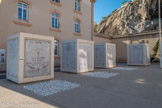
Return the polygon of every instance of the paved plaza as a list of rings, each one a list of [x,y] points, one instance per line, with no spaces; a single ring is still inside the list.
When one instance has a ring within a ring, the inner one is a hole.
[[[125,64],[116,64],[120,68],[110,69],[95,69],[94,74],[87,74],[89,75],[81,74],[71,74],[67,73],[55,72],[55,78],[51,80],[37,82],[20,85],[14,83],[5,79],[1,79],[0,80],[0,108],[162,108],[162,69],[159,68],[159,64],[153,64],[150,66],[143,67],[139,66],[140,67],[134,66],[128,66]],[[41,88],[41,93],[48,93],[48,95],[41,95],[37,94],[37,88],[40,93],[39,84]],[[58,92],[52,92],[48,90],[54,90]],[[45,84],[45,87],[43,88],[42,84]],[[31,89],[25,89],[29,87]],[[0,77],[1,78],[5,77]]]

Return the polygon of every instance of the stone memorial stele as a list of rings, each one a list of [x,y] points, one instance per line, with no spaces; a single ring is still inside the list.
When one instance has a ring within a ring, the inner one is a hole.
[[[131,44],[127,45],[127,64],[130,65],[150,65],[150,58],[149,45],[147,44],[141,43],[143,44]]]
[[[98,68],[111,68],[116,67],[116,46],[115,44],[107,43],[98,43],[94,45],[94,66]]]
[[[19,84],[24,83],[37,81],[50,79],[54,78],[54,39],[53,37],[37,35],[33,34],[24,33],[20,32],[22,33],[15,34],[8,37],[8,49],[7,58],[8,56],[7,63],[7,79],[8,79],[15,82]]]
[[[94,71],[94,42],[92,41],[85,40],[79,39],[75,39],[73,40],[66,40],[61,42],[61,71],[68,72],[77,73],[81,73],[90,71]]]

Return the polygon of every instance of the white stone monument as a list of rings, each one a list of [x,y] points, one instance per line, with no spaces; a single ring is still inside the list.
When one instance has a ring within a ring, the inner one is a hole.
[[[107,43],[98,43],[94,45],[94,66],[98,68],[111,68],[116,67],[116,46],[115,44]]]
[[[127,64],[130,65],[150,65],[150,55],[149,48],[148,44],[129,44],[127,47]]]
[[[24,83],[37,81],[50,79],[54,78],[54,39],[53,37],[43,36],[33,34],[23,33],[17,33],[19,34],[15,34],[8,37],[8,49],[7,58],[8,56],[7,65],[7,79],[8,79],[17,83]]]
[[[61,71],[68,72],[79,73],[91,71],[94,71],[94,45],[93,41],[83,40],[79,39],[76,39],[72,40],[66,40],[61,42]]]

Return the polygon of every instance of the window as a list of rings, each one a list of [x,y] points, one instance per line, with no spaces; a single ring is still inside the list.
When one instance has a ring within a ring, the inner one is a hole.
[[[61,8],[62,4],[61,5],[60,0],[50,0],[51,4],[53,4],[57,6],[60,6]]]
[[[58,45],[58,40],[55,40],[55,45],[54,56],[58,56],[59,55],[58,53],[58,49],[59,43]]]
[[[79,20],[75,20],[75,33],[80,33],[80,24]]]
[[[52,28],[59,29],[59,27],[58,14],[57,13],[53,13],[52,16]]]
[[[75,10],[80,11],[80,0],[75,0]]]
[[[0,64],[3,64],[5,61],[5,49],[0,49]]]
[[[60,3],[60,0],[51,0],[55,2]]]
[[[24,20],[28,20],[28,5],[24,3],[20,2],[18,4],[18,19]]]

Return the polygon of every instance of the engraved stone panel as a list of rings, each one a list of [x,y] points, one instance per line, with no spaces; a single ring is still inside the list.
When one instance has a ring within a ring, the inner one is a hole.
[[[94,62],[95,66],[102,66],[100,67],[106,66],[106,55],[104,54],[106,54],[105,50],[106,50],[104,45],[95,45],[94,48],[94,58],[95,58]]]
[[[70,69],[75,70],[76,68],[76,46],[74,42],[70,42],[72,43],[63,43],[62,46],[62,60],[61,58],[62,62],[62,68],[65,69],[72,70]]]
[[[131,46],[130,49],[130,63],[141,64],[143,64],[143,47],[141,46]]]
[[[31,77],[40,76],[49,75],[51,70],[50,69],[50,42],[46,41],[38,40],[34,40],[26,39],[25,42],[25,60],[24,77]]]
[[[19,39],[18,38],[14,38],[16,39],[9,40],[8,46],[9,44],[8,48],[8,52],[9,50],[8,55],[8,68],[9,66],[8,71],[8,75],[9,75],[13,77],[17,78],[18,67],[18,63],[19,57],[18,58],[19,54],[19,41],[18,43]]]
[[[91,69],[92,67],[92,45],[88,43],[86,43],[80,42],[79,45],[79,53],[78,51],[79,55],[79,70]]]

